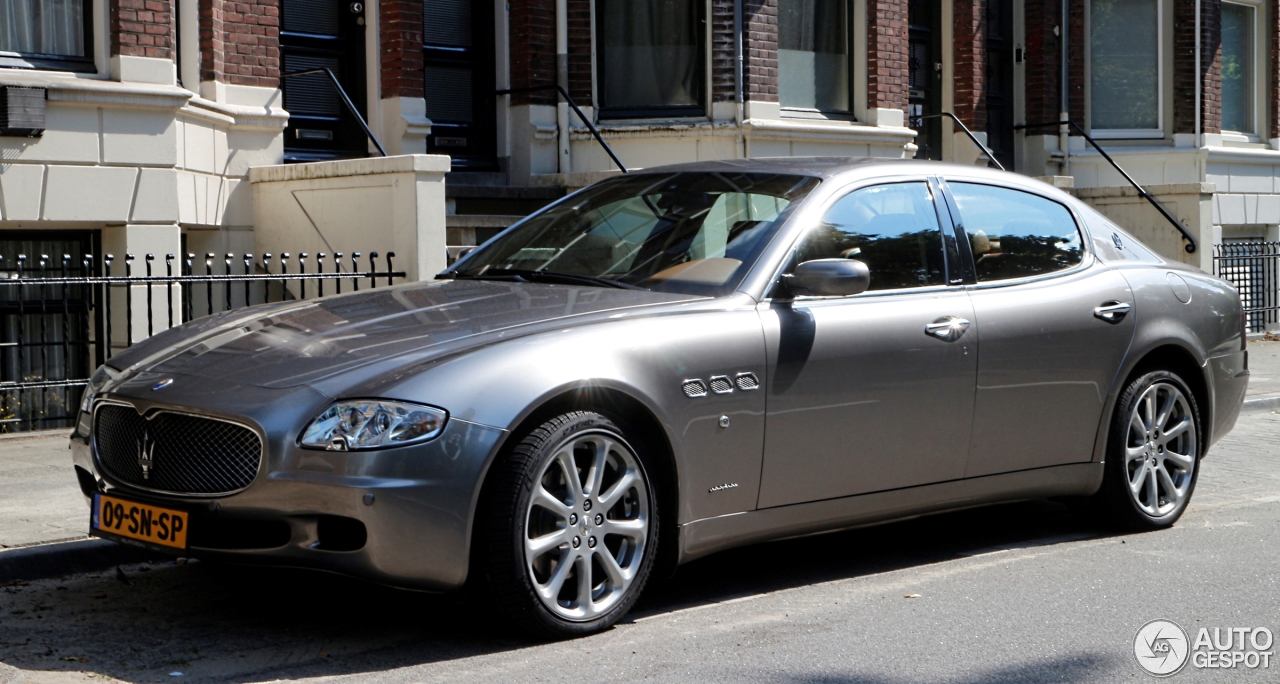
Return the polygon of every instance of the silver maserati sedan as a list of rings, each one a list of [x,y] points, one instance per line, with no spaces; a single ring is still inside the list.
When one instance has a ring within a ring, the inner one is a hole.
[[[575,193],[509,228],[431,281],[235,310],[168,330],[118,355],[94,374],[71,443],[94,534],[187,556],[291,565],[339,572],[401,587],[441,591],[474,586],[518,626],[544,637],[583,635],[607,628],[628,612],[651,576],[670,574],[678,564],[730,547],[986,504],[1043,497],[1077,497],[1123,528],[1142,530],[1171,526],[1188,507],[1205,453],[1237,420],[1248,376],[1240,299],[1228,282],[1158,256],[1087,205],[1031,178],[969,166],[907,161],[790,158],[676,165],[617,176]]]

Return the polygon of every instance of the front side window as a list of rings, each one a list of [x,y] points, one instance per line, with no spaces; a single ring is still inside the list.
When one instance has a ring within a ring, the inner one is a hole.
[[[1095,130],[1156,130],[1161,127],[1160,86],[1160,0],[1093,0],[1090,4],[1090,73],[1091,127]]]
[[[949,187],[958,206],[962,224],[968,236],[975,264],[978,283],[1043,275],[1070,268],[1081,263],[1083,259],[1082,240],[1073,216],[1063,205],[1043,197],[1012,189],[972,183],[952,182]]]
[[[870,271],[870,290],[887,290],[942,285],[946,283],[941,228],[929,186],[922,181],[869,187],[853,192],[838,201],[804,239],[797,252],[795,263],[819,259],[846,258],[863,261]]]
[[[1254,7],[1224,2],[1221,14],[1221,54],[1222,130],[1253,133],[1254,87]]]
[[[0,67],[9,67],[83,69],[85,64],[91,64],[92,58],[86,27],[91,25],[91,0],[0,0]]]
[[[781,107],[796,109],[837,112],[847,112],[850,108],[850,61],[848,0],[778,0],[778,83]]]
[[[598,88],[600,115],[607,118],[695,115],[704,114],[703,21],[704,2],[700,0],[597,0]]]
[[[819,184],[816,178],[783,174],[686,172],[658,174],[632,174],[591,188],[536,215],[481,247],[454,268],[454,276],[460,278],[599,285],[713,296],[728,294],[742,282],[784,219],[787,208],[807,195]]]

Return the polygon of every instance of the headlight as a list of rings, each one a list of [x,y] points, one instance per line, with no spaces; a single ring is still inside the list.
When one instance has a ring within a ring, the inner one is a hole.
[[[302,446],[337,451],[372,449],[406,445],[431,439],[440,433],[447,418],[447,412],[436,408],[409,403],[379,400],[347,400],[333,404],[314,419],[306,429],[300,441]]]
[[[120,372],[105,365],[102,365],[93,373],[83,393],[80,408],[81,412],[89,412],[94,396],[105,389],[108,384],[120,375]]]

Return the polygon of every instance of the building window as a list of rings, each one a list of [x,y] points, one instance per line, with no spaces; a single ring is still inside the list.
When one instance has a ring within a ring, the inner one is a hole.
[[[91,40],[92,12],[92,0],[0,0],[0,67],[39,68],[85,71],[94,68]]]
[[[660,2],[644,2],[633,0],[596,0],[599,115],[606,118],[704,115],[704,0],[664,0]]]
[[[1254,39],[1255,13],[1254,7],[1233,3],[1223,3],[1221,17],[1221,126],[1223,130],[1244,133],[1254,133],[1254,122],[1255,97],[1254,79],[1255,43]]]
[[[1089,41],[1090,126],[1096,131],[1106,132],[1113,131],[1132,138],[1137,133],[1160,134],[1162,123],[1161,71],[1160,66],[1162,32],[1160,0],[1091,0],[1089,21],[1090,37]]]
[[[780,103],[783,108],[825,112],[848,112],[850,108],[850,37],[849,0],[778,0],[778,78]]]

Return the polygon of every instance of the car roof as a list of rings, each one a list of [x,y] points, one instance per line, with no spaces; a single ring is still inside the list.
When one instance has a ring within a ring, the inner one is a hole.
[[[899,175],[936,175],[951,179],[976,180],[1029,190],[1053,197],[1070,205],[1077,204],[1070,195],[1038,179],[1022,174],[994,169],[983,166],[917,159],[853,157],[764,157],[754,158],[684,163],[636,169],[630,173],[639,174],[689,172],[696,173],[776,173],[800,175],[826,179],[839,177],[843,180]]]

